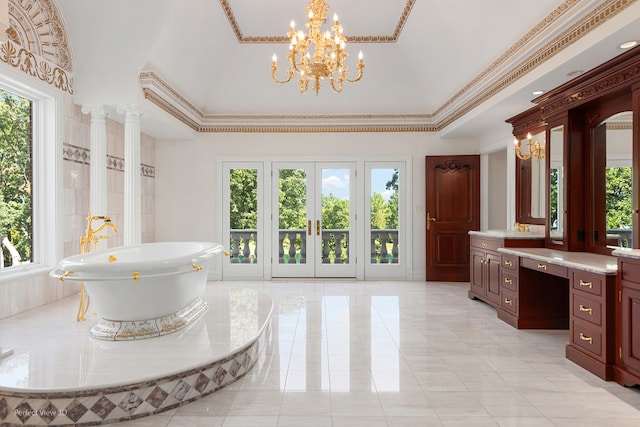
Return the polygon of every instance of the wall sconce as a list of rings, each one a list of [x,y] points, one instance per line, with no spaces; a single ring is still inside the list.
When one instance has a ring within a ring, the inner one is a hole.
[[[545,157],[545,147],[541,146],[540,142],[537,140],[532,144],[532,137],[531,133],[527,133],[527,141],[528,153],[522,153],[519,139],[514,139],[514,141],[516,156],[522,160],[527,160],[533,156],[539,160],[544,159]]]

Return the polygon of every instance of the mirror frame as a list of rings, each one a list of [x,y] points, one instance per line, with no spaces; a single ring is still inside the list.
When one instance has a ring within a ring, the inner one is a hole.
[[[586,197],[593,209],[585,210],[587,214],[586,227],[586,251],[610,255],[613,250],[606,244],[598,244],[595,240],[595,233],[597,229],[596,220],[596,216],[593,212],[594,209],[606,210],[604,199],[604,188],[601,189],[602,194],[598,195],[594,195],[596,188],[596,169],[594,165],[595,159],[599,154],[596,149],[595,145],[595,136],[594,129],[604,121],[617,114],[623,112],[632,112],[632,105],[631,98],[626,94],[624,94],[613,98],[602,101],[595,102],[586,106],[585,114],[588,119],[586,124],[587,128],[585,134],[587,138],[588,156],[589,166],[587,170],[589,175]],[[632,215],[634,219],[632,241],[636,244],[634,240],[637,233],[635,219],[637,212]],[[634,189],[634,204],[637,204],[637,189]],[[637,118],[633,117],[632,122],[633,127],[638,128],[635,124]],[[634,152],[632,155],[632,160],[638,154]]]
[[[530,210],[527,212],[523,212],[522,207],[524,205],[523,200],[531,201],[531,179],[527,180],[529,184],[525,187],[521,173],[523,169],[524,162],[516,156],[514,148],[512,146],[508,151],[507,155],[515,157],[515,220],[520,223],[525,224],[544,225],[546,221],[545,217],[532,217]],[[536,135],[541,133],[545,135],[546,123],[537,110],[532,115],[530,111],[524,113],[507,120],[507,122],[513,124],[513,135],[519,141],[526,140],[526,135],[529,133]],[[524,166],[525,169],[529,170],[532,168]],[[546,158],[545,161],[545,172],[546,175]],[[528,205],[530,208],[530,201]]]
[[[535,159],[532,157],[524,161],[516,155],[516,221],[522,224],[530,224],[545,225],[546,209],[544,216],[538,217],[534,217],[531,212],[531,197],[532,183],[531,179],[525,180],[522,175],[523,169],[532,170],[534,161],[541,162],[544,166],[544,171],[545,177],[547,172],[546,159]],[[522,148],[522,142],[527,140],[527,133],[531,133],[534,137],[538,135],[543,135],[545,139],[545,151],[547,145],[546,138],[547,138],[544,126],[533,128],[522,135],[516,137]],[[529,209],[523,209],[526,205]]]
[[[549,123],[546,130],[547,145],[546,168],[547,173],[546,180],[546,186],[547,190],[546,195],[546,225],[545,229],[546,243],[546,247],[551,247],[559,249],[566,249],[567,245],[567,224],[568,218],[566,206],[568,202],[567,191],[567,175],[568,171],[567,166],[566,150],[567,144],[567,121],[563,118],[557,121]],[[551,166],[553,147],[553,143],[552,132],[556,129],[562,127],[563,134],[561,142],[562,144],[561,150],[562,156],[561,160],[563,167],[562,182],[558,185],[562,186],[562,190],[557,190],[562,196],[562,202],[560,205],[563,211],[557,213],[559,220],[562,215],[562,229],[561,238],[551,237],[551,210],[552,206],[551,199]]]

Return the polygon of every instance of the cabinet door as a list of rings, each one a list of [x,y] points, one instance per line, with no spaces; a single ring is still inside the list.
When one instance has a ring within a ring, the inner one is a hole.
[[[479,295],[485,295],[484,283],[483,274],[485,258],[485,252],[477,250],[471,250],[471,266],[470,271],[471,275],[470,280],[471,290],[475,293]]]
[[[500,276],[501,256],[491,253],[487,253],[485,263],[486,273],[486,277],[485,281],[487,296],[490,300],[500,305]]]
[[[636,375],[640,374],[640,290],[626,287],[623,282],[622,291],[621,329],[622,339],[622,361],[626,368],[632,369]]]

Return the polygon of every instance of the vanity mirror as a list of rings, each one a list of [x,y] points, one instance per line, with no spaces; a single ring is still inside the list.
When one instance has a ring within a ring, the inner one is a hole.
[[[526,137],[515,140],[516,168],[516,221],[523,224],[544,224],[546,209],[546,141],[544,128],[533,135],[529,132]]]
[[[622,247],[633,247],[633,183],[632,179],[633,149],[633,116],[631,111],[624,111],[612,115],[597,123],[593,123],[590,130],[591,140],[591,150],[590,160],[592,173],[591,188],[591,196],[590,229],[588,242],[591,251],[596,252],[608,253],[611,249]]]
[[[562,246],[564,237],[565,207],[564,191],[565,187],[564,156],[564,125],[560,125],[554,127],[549,130],[549,141],[548,146],[549,167],[549,236],[551,243]]]

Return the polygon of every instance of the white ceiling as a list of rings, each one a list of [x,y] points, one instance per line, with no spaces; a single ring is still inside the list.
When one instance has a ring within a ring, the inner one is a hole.
[[[640,1],[634,1],[616,16],[606,15],[606,22],[587,31],[570,27],[608,0],[328,0],[330,17],[337,13],[348,37],[365,41],[346,45],[353,70],[359,49],[363,51],[366,68],[362,81],[346,85],[339,95],[325,84],[317,97],[312,90],[301,96],[296,80],[282,86],[272,81],[270,68],[273,52],[278,55],[282,72],[289,44],[273,42],[287,33],[292,18],[299,28],[304,27],[306,0],[57,0],[70,36],[75,65],[74,98],[77,104],[139,104],[143,107],[142,131],[158,138],[190,138],[193,130],[141,96],[140,72],[152,71],[203,114],[225,121],[227,117],[249,123],[264,114],[294,121],[297,115],[324,116],[409,117],[435,126],[443,137],[476,137],[490,134],[508,118],[530,107],[534,89],[549,90],[571,79],[566,74],[576,69],[587,70],[623,52],[617,46],[628,39],[640,40]],[[556,49],[535,67],[530,64],[533,55],[550,42]],[[580,34],[574,43],[551,41],[564,31]],[[504,84],[504,74],[520,67],[526,71]],[[487,90],[497,83],[499,89]]]

